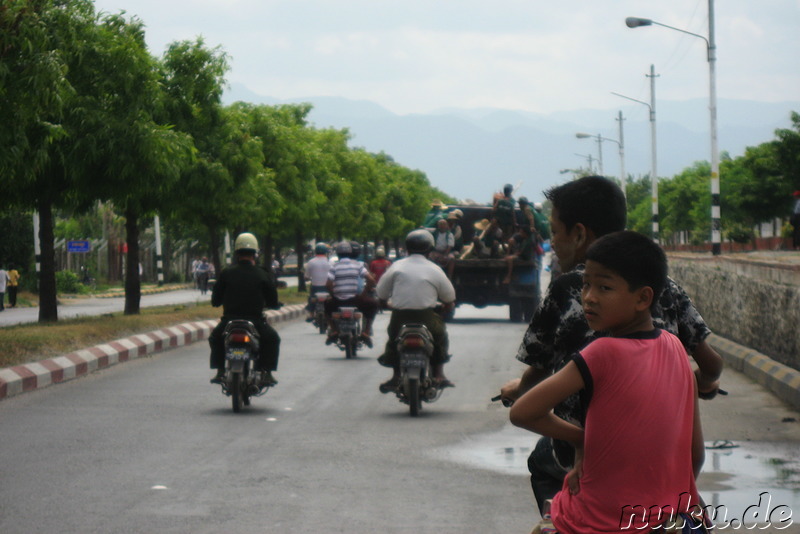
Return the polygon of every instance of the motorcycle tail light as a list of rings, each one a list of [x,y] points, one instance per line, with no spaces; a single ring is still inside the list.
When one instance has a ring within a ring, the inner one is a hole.
[[[424,340],[421,336],[406,336],[403,340],[403,346],[410,348],[423,348],[425,343]]]
[[[328,297],[322,296],[317,298],[318,302],[322,302],[322,303],[326,302],[327,298]]]
[[[341,312],[341,316],[346,319],[349,319],[353,317],[353,312],[349,310],[347,310]]]
[[[338,320],[341,316],[342,315],[338,312],[333,312],[331,315],[334,320]]]
[[[245,332],[232,332],[229,337],[229,340],[236,343],[250,343],[251,339],[249,335]]]

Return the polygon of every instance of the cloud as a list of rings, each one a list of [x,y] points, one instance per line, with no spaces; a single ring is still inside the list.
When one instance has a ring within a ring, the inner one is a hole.
[[[649,98],[649,80],[644,76],[652,63],[657,67],[657,97],[676,100],[707,96],[708,66],[702,41],[662,27],[627,29],[623,22],[626,16],[646,17],[703,35],[707,34],[707,0],[618,0],[603,2],[580,0],[542,1],[516,0],[245,0],[95,0],[99,8],[112,12],[124,8],[139,15],[147,27],[147,37],[154,54],[160,55],[170,41],[203,35],[209,46],[221,45],[233,60],[229,81],[242,83],[258,93],[281,98],[326,95],[373,100],[398,113],[422,112],[445,106],[513,107],[531,111],[617,106],[619,101],[609,91]],[[719,89],[720,97],[778,100],[793,100],[800,89],[800,73],[796,58],[800,56],[800,41],[795,38],[800,19],[797,0],[772,0],[766,10],[763,3],[750,0],[716,1]]]

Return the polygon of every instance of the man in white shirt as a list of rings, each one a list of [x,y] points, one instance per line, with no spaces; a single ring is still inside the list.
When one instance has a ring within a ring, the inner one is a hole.
[[[415,230],[408,234],[405,244],[409,256],[394,263],[381,278],[377,287],[378,297],[383,301],[390,301],[392,313],[388,330],[389,337],[384,354],[379,359],[380,364],[394,369],[392,379],[380,385],[380,392],[385,393],[396,390],[399,380],[399,371],[396,338],[403,324],[420,323],[427,326],[434,338],[435,349],[431,359],[434,377],[440,387],[454,387],[453,383],[446,378],[443,371],[444,364],[449,360],[448,349],[448,337],[443,319],[434,309],[440,301],[444,304],[445,312],[453,307],[456,297],[453,285],[440,267],[426,258],[426,254],[430,252],[434,245],[433,237],[428,230]]]
[[[326,286],[331,265],[327,256],[328,250],[328,246],[324,243],[318,243],[315,247],[315,257],[307,262],[305,266],[305,279],[310,281],[311,287],[309,294],[309,300],[306,309],[309,314],[307,322],[313,321],[314,307],[313,302],[314,295],[327,293]]]

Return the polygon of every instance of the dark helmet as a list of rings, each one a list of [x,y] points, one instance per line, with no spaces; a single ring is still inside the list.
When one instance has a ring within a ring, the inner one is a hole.
[[[518,199],[518,203],[521,205],[526,205],[530,204],[527,198],[528,197],[523,196]]]
[[[328,246],[324,243],[317,243],[315,247],[315,254],[321,255],[323,254],[327,254],[328,252]]]
[[[361,244],[357,241],[351,241],[350,243],[352,251],[350,258],[357,259],[361,254],[361,248],[362,250]]]
[[[344,241],[337,244],[336,249],[336,254],[341,258],[349,257],[352,252],[352,248],[349,242]]]
[[[409,254],[424,254],[430,251],[434,247],[435,243],[432,234],[428,230],[422,229],[411,231],[406,237],[405,244],[407,250]]]
[[[504,193],[507,195],[508,195],[513,192],[514,187],[510,184],[506,184],[503,189]]]

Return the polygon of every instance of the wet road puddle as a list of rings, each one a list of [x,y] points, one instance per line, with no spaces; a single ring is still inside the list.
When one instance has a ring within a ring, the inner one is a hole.
[[[729,518],[744,518],[747,524],[755,517],[759,523],[765,522],[772,513],[772,522],[777,522],[779,513],[800,510],[800,450],[796,444],[745,441],[735,442],[736,448],[707,449],[704,467],[698,482],[698,488],[707,504],[715,507],[724,506]],[[706,442],[707,448],[714,443]]]
[[[727,520],[742,518],[748,523],[767,521],[771,513],[773,523],[779,520],[778,514],[800,510],[800,450],[796,444],[761,442],[735,442],[732,448],[707,449],[705,464],[697,486],[707,505],[716,507],[725,506],[718,509],[719,520],[725,512]],[[539,436],[509,425],[495,433],[472,436],[455,445],[439,451],[439,455],[453,462],[506,474],[528,477],[527,459]],[[707,441],[706,446],[721,445]]]

